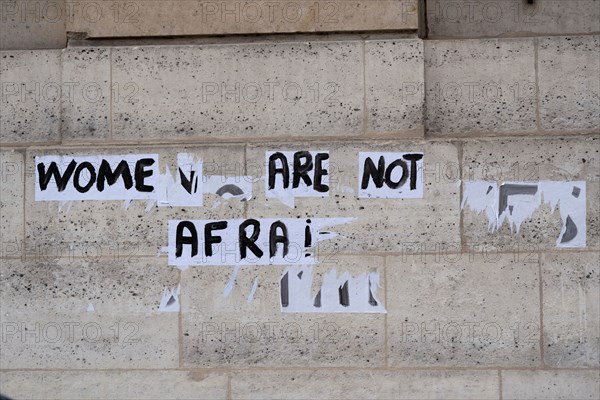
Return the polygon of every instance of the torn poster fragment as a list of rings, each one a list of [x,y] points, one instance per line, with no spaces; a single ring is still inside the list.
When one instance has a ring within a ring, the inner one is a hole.
[[[160,206],[202,206],[203,196],[202,161],[187,153],[181,153],[177,155],[178,165],[176,172],[172,174],[168,167],[162,175],[159,169],[159,158],[157,154],[114,155],[110,156],[36,156],[36,180],[35,195],[36,201],[58,201],[63,202],[81,200],[143,200],[154,201]]]
[[[352,277],[349,273],[345,272],[338,276],[337,271],[333,269],[324,275],[322,284],[315,293],[312,288],[313,283],[312,266],[295,266],[286,268],[280,282],[280,290],[281,310],[285,313],[386,313],[384,306],[376,293],[380,287],[380,281],[379,274],[374,272],[363,273],[356,277]]]
[[[165,288],[160,302],[158,312],[180,312],[180,303],[179,299],[180,293],[180,285],[170,290]]]
[[[507,182],[500,185],[492,181],[465,181],[462,208],[466,205],[476,213],[483,213],[487,216],[489,229],[494,231],[500,228],[506,220],[511,230],[519,231],[522,224],[530,219],[535,211],[543,204],[549,204],[553,213],[558,206],[563,224],[561,231],[556,241],[556,246],[560,248],[579,248],[586,247],[586,181],[563,182],[555,181],[523,182]]]
[[[179,153],[177,156],[178,167],[177,172],[173,175],[167,166],[165,173],[161,174],[158,179],[159,183],[157,189],[157,203],[158,207],[171,206],[175,207],[190,206],[202,207],[203,203],[202,160],[195,159],[193,155],[185,153]]]
[[[311,250],[320,241],[333,238],[337,234],[321,229],[352,222],[355,218],[310,218],[306,219],[290,218],[277,219],[265,218],[266,219],[202,220],[171,220],[168,224],[168,257],[169,265],[184,269],[190,266],[233,265],[272,265],[313,264],[317,261],[315,251]]]
[[[248,176],[204,176],[204,194],[213,194],[219,196],[225,200],[238,199],[241,201],[250,201],[252,198],[252,177]]]
[[[61,201],[86,200],[147,200],[156,199],[156,188],[159,182],[158,155],[154,154],[138,154],[134,155],[100,156],[36,156],[36,178],[35,197],[36,201]]]
[[[423,198],[423,153],[397,153],[359,152],[359,187],[358,194],[360,198]]]
[[[289,207],[294,207],[294,197],[329,197],[329,151],[267,151],[264,155],[268,173],[265,177],[265,195],[270,198],[276,198]]]

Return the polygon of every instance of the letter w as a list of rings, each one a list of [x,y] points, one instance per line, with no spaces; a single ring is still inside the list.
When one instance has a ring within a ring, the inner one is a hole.
[[[40,189],[44,192],[53,176],[57,186],[58,191],[61,192],[65,190],[66,186],[74,171],[77,163],[73,159],[68,166],[64,174],[61,177],[59,169],[56,162],[51,162],[50,166],[49,166],[47,172],[44,163],[39,163],[37,166],[39,182]]]

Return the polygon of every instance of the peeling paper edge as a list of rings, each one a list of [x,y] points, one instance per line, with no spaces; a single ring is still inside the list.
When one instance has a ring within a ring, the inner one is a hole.
[[[313,294],[313,279],[312,274],[314,266],[291,266],[286,268],[280,278],[280,311],[285,314],[335,313],[356,314],[387,314],[385,307],[379,297],[377,291],[381,288],[379,274],[375,272],[362,272],[356,277],[346,271],[342,272],[338,275],[336,267],[323,274],[322,284]],[[290,276],[297,277],[300,273],[303,278],[293,279],[297,282],[304,279],[299,286],[288,286],[287,290],[288,296],[288,301],[293,297],[301,302],[283,307],[281,295],[283,278],[287,275],[289,280]],[[350,305],[346,307],[339,304],[338,291],[345,283],[349,283],[351,292]],[[377,303],[377,307],[367,304],[369,293]],[[314,304],[318,295],[320,302],[319,308]],[[356,297],[363,297],[361,302],[356,304]]]
[[[557,248],[587,248],[587,186],[585,181],[549,181],[527,182],[504,182],[499,185],[493,181],[465,181],[461,211],[466,205],[472,210],[478,214],[485,212],[488,220],[488,230],[494,232],[500,229],[506,220],[509,225],[509,230],[518,233],[523,223],[529,222],[533,213],[543,205],[548,204],[553,215],[558,209],[562,222],[562,227],[555,244]],[[537,185],[537,191],[535,195],[531,195],[532,199],[529,209],[523,210],[519,218],[513,217],[508,208],[498,216],[499,200],[499,188],[505,184],[514,185]],[[566,232],[568,217],[573,222],[579,233],[567,243],[561,243]],[[572,196],[573,187],[579,188],[580,192],[577,197]],[[488,185],[493,188],[483,193],[482,187]],[[583,203],[583,207],[578,208],[576,203]]]
[[[180,292],[180,284],[177,287],[170,290],[166,288],[163,291],[163,295],[159,305],[158,312],[180,312],[180,298],[179,300]]]

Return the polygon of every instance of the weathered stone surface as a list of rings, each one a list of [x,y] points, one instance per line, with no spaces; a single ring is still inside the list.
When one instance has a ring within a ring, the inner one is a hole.
[[[1,318],[3,342],[1,362],[4,369],[35,368],[85,369],[106,368],[172,368],[178,366],[178,319],[176,313],[159,313],[158,308],[165,289],[171,289],[178,284],[178,271],[165,267],[162,259],[90,261],[82,259],[62,259],[58,261],[40,260],[22,262],[14,260],[3,261],[1,281],[2,291],[1,298],[3,311]]]
[[[363,116],[363,62],[361,43],[351,42],[330,42],[226,45],[222,46],[142,47],[113,49],[113,81],[132,83],[139,90],[130,98],[113,105],[113,139],[118,140],[138,140],[161,139],[178,140],[198,138],[209,139],[238,139],[242,137],[276,137],[357,136],[362,132]]]
[[[69,31],[86,33],[89,38],[108,37],[207,35],[270,33],[393,30],[405,29],[416,30],[418,25],[417,0],[301,0],[280,2],[227,0],[223,1],[170,0],[157,2],[118,0],[113,3],[96,2],[89,0],[84,0],[79,3],[73,18],[68,25]]]
[[[352,253],[370,251],[400,252],[406,246],[422,245],[431,248],[437,243],[460,243],[459,198],[457,150],[453,144],[445,142],[378,142],[349,144],[333,143],[329,145],[317,144],[310,146],[310,150],[329,150],[329,182],[330,192],[328,197],[297,197],[293,208],[283,204],[279,199],[265,196],[265,181],[259,178],[254,187],[256,197],[248,203],[248,217],[257,218],[289,217],[293,218],[320,217],[344,217],[357,218],[352,222],[330,228],[339,235],[322,243],[323,254]],[[358,197],[359,177],[359,152],[424,152],[424,199],[379,199]],[[272,145],[247,147],[248,173],[255,177],[266,176],[265,152],[276,150],[302,150],[307,148],[300,145]]]
[[[600,301],[598,252],[572,252],[557,254],[543,254],[542,259],[543,289],[544,337],[544,360],[547,365],[558,368],[573,367],[598,367],[600,350],[600,314],[599,307]]]
[[[502,388],[503,398],[508,399],[537,400],[546,399],[551,400],[590,399],[597,399],[600,395],[600,376],[598,370],[580,371],[567,370],[559,371],[522,371],[502,371]]]
[[[466,136],[505,133],[522,133],[533,132],[536,128],[535,53],[533,39],[476,39],[472,40],[434,40],[425,42],[425,115],[427,132],[433,135],[451,135]]]
[[[525,139],[506,139],[490,141],[469,141],[464,144],[463,153],[463,180],[486,180],[499,182],[535,182],[543,180],[556,181],[586,181],[587,195],[587,248],[598,248],[600,242],[598,230],[600,218],[597,202],[600,192],[600,179],[599,136],[580,137]],[[549,205],[545,203],[535,211],[530,220],[523,223],[518,232],[512,231],[506,221],[497,231],[490,230],[488,218],[483,213],[478,215],[467,206],[463,210],[464,238],[470,247],[478,249],[516,251],[525,254],[531,254],[540,250],[556,248],[556,242],[560,235],[563,223],[558,209],[553,213]]]
[[[227,288],[235,267],[198,267],[182,272],[183,365],[187,367],[300,367],[313,366],[380,367],[384,365],[384,324],[385,314],[285,313],[281,312],[280,281],[285,268],[274,266],[242,267],[232,287]],[[322,275],[335,267],[339,275],[346,270],[353,276],[368,272],[378,272],[383,278],[383,258],[366,256],[343,257],[337,256],[313,268],[313,287],[315,295],[322,282]],[[255,279],[258,285],[255,293],[251,295]],[[384,293],[380,291],[379,298],[384,299]]]
[[[530,5],[527,1],[517,0],[479,0],[474,2],[467,0],[450,1],[442,0],[427,1],[427,24],[430,38],[436,38],[452,37],[459,38],[494,37],[502,36],[521,35],[583,34],[600,31],[600,8],[597,0],[571,0],[567,2],[560,0],[535,0]]]
[[[488,256],[474,253],[461,253],[457,248],[447,248],[432,254],[413,253],[387,259],[388,276],[387,289],[388,313],[388,351],[389,365],[394,367],[491,366],[519,366],[535,367],[540,364],[539,335],[540,337],[538,263],[514,259],[514,255],[509,253]]]
[[[393,372],[375,371],[266,371],[262,372],[244,371],[233,375],[231,384],[233,399],[280,399],[285,392],[285,399],[329,399],[336,398],[373,399],[403,399],[410,400],[451,398],[472,399],[497,399],[499,395],[498,378],[496,371],[397,371]]]
[[[553,131],[569,130],[574,131],[586,129],[600,130],[600,82],[598,78],[600,74],[600,61],[598,55],[600,51],[600,36],[583,36],[581,37],[557,37],[543,38],[539,40],[538,61],[538,72],[540,108],[540,120],[542,129]],[[596,10],[600,9],[600,3],[596,2]]]
[[[24,166],[24,156],[22,152],[3,150],[0,153],[0,184],[1,188],[0,203],[0,258],[11,257],[21,257],[22,253],[23,235],[24,205],[24,181],[25,177]]]
[[[0,112],[2,116],[0,123],[0,141],[4,143],[39,142],[58,141],[60,137],[60,115],[62,87],[61,82],[60,57],[60,50],[39,50],[37,51],[4,51],[0,53],[0,70],[2,77],[2,100],[0,104]]]
[[[227,374],[209,371],[147,371],[3,371],[0,383],[0,392],[12,398],[21,398],[45,400],[50,399],[73,400],[90,399],[121,399],[125,400],[144,399],[150,400],[181,399],[227,399]]]
[[[188,152],[203,160],[204,176],[243,176],[244,154],[243,146],[233,145],[229,146],[183,146],[158,148],[154,147],[144,148],[135,147],[121,148],[69,148],[69,150],[32,150],[27,152],[27,161],[28,171],[33,171],[27,177],[26,194],[27,198],[26,241],[28,245],[27,253],[31,253],[30,246],[45,246],[55,249],[63,254],[67,254],[71,251],[79,255],[89,246],[101,250],[103,255],[111,255],[117,247],[121,253],[133,257],[143,255],[156,255],[162,247],[167,245],[167,225],[169,219],[207,219],[243,217],[245,204],[238,199],[227,201],[216,195],[204,195],[204,207],[158,207],[154,205],[146,212],[147,201],[134,201],[126,207],[123,201],[77,201],[67,205],[62,205],[58,202],[35,202],[35,169],[34,164],[36,155],[116,155],[136,153],[151,154],[158,154],[161,172],[165,171],[167,164],[173,174],[175,170],[177,154]]]
[[[0,50],[13,50],[56,49],[65,47],[67,42],[66,23],[69,15],[66,4],[66,0],[5,0],[1,2],[0,15]]]
[[[70,48],[64,50],[62,56],[62,78],[63,86],[70,89],[62,97],[62,135],[65,140],[83,140],[108,138],[110,131],[110,101],[116,102],[123,101],[124,92],[127,88],[126,83],[116,82],[111,84],[110,48]]]
[[[423,41],[419,39],[399,40],[366,41],[366,89],[368,113],[367,119],[368,123],[367,131],[380,134],[385,133],[392,134],[396,137],[422,137],[424,133],[423,121],[424,87],[423,54]]]

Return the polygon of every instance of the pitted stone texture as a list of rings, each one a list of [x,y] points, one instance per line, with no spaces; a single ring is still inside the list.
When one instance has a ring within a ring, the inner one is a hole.
[[[24,205],[24,181],[25,177],[24,166],[24,157],[23,153],[15,151],[3,150],[0,153],[0,184],[1,188],[0,203],[0,258],[9,257],[21,257],[22,253],[23,235]]]
[[[385,314],[285,313],[281,312],[280,281],[285,268],[276,266],[258,266],[254,267],[242,267],[229,294],[225,291],[235,267],[206,267],[192,268],[182,272],[183,366],[188,367],[280,367],[382,367],[384,363],[384,324]],[[323,274],[335,268],[339,275],[346,271],[355,277],[362,273],[378,272],[384,280],[383,258],[366,256],[346,257],[338,256],[313,267],[313,291],[315,295],[322,282]],[[257,289],[250,302],[249,298],[255,279],[257,279]],[[383,301],[385,292],[381,289],[378,294]]]
[[[0,50],[15,50],[52,49],[65,48],[67,40],[66,22],[69,15],[66,9],[66,0],[4,0],[2,3],[0,32]]]
[[[499,182],[536,182],[541,180],[558,181],[586,181],[587,195],[587,248],[598,248],[600,243],[598,228],[600,224],[600,211],[597,204],[600,193],[600,147],[600,138],[595,136],[550,139],[505,139],[490,141],[475,141],[465,142],[463,150],[463,180],[487,180]],[[512,231],[506,221],[497,231],[490,230],[488,218],[482,213],[478,215],[466,205],[463,211],[464,234],[466,242],[471,248],[493,251],[499,249],[532,253],[542,249],[554,249],[563,225],[558,207],[553,214],[549,204],[543,204],[532,216],[531,220],[523,222],[518,232]]]
[[[63,259],[57,262],[39,260],[23,262],[11,260],[2,263],[2,323],[3,329],[2,368],[58,368],[62,369],[127,368],[175,368],[178,364],[178,319],[176,313],[159,313],[158,308],[164,289],[176,287],[178,283],[178,271],[164,267],[164,260],[156,259],[141,260],[93,261]]]
[[[69,89],[62,98],[62,132],[64,140],[106,139],[109,135],[110,101],[116,102],[123,101],[129,89],[134,91],[134,87],[129,88],[126,83],[116,82],[112,86],[111,81],[110,48],[70,48],[64,50],[62,56],[63,67],[62,72],[63,86]]]
[[[356,218],[351,222],[328,229],[339,234],[335,238],[321,242],[317,248],[320,254],[354,253],[368,251],[400,252],[407,246],[421,245],[431,248],[440,243],[456,243],[460,241],[460,212],[457,149],[453,144],[446,142],[379,142],[377,143],[343,144],[339,143],[315,144],[308,147],[299,145],[268,145],[247,148],[247,169],[249,174],[256,177],[266,176],[265,151],[329,150],[329,180],[330,192],[328,197],[296,197],[294,209],[284,204],[277,198],[265,197],[265,179],[258,179],[254,186],[255,198],[248,203],[248,218],[335,218],[339,217]],[[359,174],[359,152],[424,152],[424,199],[392,199],[358,198]]]
[[[118,140],[138,140],[161,139],[178,140],[198,138],[207,139],[230,139],[266,137],[288,137],[357,136],[362,132],[364,99],[362,45],[358,42],[329,42],[249,44],[210,46],[142,47],[113,49],[113,81],[134,83],[139,90],[134,98],[113,104],[113,139]]]
[[[439,136],[450,135],[468,136],[507,133],[526,133],[536,130],[535,55],[533,39],[475,39],[471,40],[437,40],[425,42],[425,107],[426,129],[428,133]]]
[[[367,131],[380,134],[384,133],[393,134],[398,137],[423,137],[424,132],[423,121],[424,87],[423,54],[423,41],[418,39],[408,40],[399,40],[366,41],[366,83],[368,115],[368,122]]]
[[[539,39],[538,61],[540,112],[541,127],[546,130],[554,131],[569,130],[575,131],[586,129],[600,130],[600,73],[600,60],[598,56],[600,49],[600,36],[584,36],[582,37],[555,37]],[[596,8],[600,10],[600,3],[596,2]]]
[[[79,256],[89,247],[102,249],[103,254],[111,254],[117,246],[122,255],[130,256],[149,255],[156,256],[163,246],[167,246],[167,231],[168,219],[204,219],[241,218],[244,213],[244,203],[234,198],[227,201],[216,195],[205,195],[203,207],[161,207],[153,206],[146,213],[147,201],[132,201],[127,208],[123,201],[76,201],[63,206],[58,202],[35,202],[35,175],[32,173],[27,176],[27,211],[26,228],[27,256],[31,256],[31,246],[46,246],[60,252],[66,256],[71,252]],[[178,153],[189,153],[203,160],[204,176],[243,176],[244,156],[243,146],[231,145],[229,146],[184,146],[160,148],[152,147],[105,148],[92,150],[88,148],[72,149],[67,151],[47,150],[28,151],[27,158],[28,171],[34,171],[35,155],[111,155],[134,154],[158,154],[161,173],[165,171],[167,164],[173,174],[176,170]]]
[[[0,141],[5,143],[26,142],[54,142],[60,140],[61,91],[60,50],[41,50],[39,51],[0,51],[0,70],[2,78],[3,94],[0,105],[0,113],[2,117],[0,123]]]
[[[558,368],[598,367],[600,350],[600,312],[599,307],[600,301],[598,253],[594,252],[589,253],[573,252],[556,254],[549,253],[542,255],[544,332],[544,360],[547,365]]]
[[[502,388],[503,398],[507,399],[524,400],[547,400],[596,399],[600,397],[600,376],[598,370],[578,371],[569,370],[555,371],[521,371],[502,371]]]
[[[519,0],[480,0],[476,1],[464,0],[453,1],[439,0],[427,1],[427,25],[430,38],[445,38],[452,37],[459,38],[480,37],[484,36],[493,37],[526,34],[547,35],[558,34],[562,35],[591,33],[600,31],[600,8],[597,0],[570,0],[566,2],[562,0],[535,0],[529,5],[527,1]]]
[[[209,35],[301,32],[321,32],[390,30],[407,29],[416,30],[418,26],[417,0],[302,0],[279,2],[250,2],[238,0],[213,1],[173,0],[156,2],[119,0],[111,4],[89,0],[82,0],[73,19],[69,21],[69,31],[84,32],[91,38],[107,37]],[[86,7],[90,10],[86,15]]]
[[[12,398],[25,398],[35,400],[87,400],[100,399],[147,400],[204,399],[227,399],[227,375],[223,373],[207,371],[163,371],[23,371],[3,371],[0,386],[0,392]]]
[[[231,385],[233,399],[280,399],[283,392],[286,399],[351,399],[401,399],[410,400],[451,398],[470,399],[497,399],[499,395],[498,374],[494,371],[399,371],[389,372],[368,370],[360,371],[272,371],[256,372],[246,370],[233,375]]]
[[[538,261],[516,260],[513,253],[495,254],[461,253],[459,249],[441,249],[434,254],[407,253],[403,256],[387,258],[388,277],[387,287],[388,311],[388,335],[389,365],[393,367],[431,367],[508,366],[535,367],[540,364],[540,339]]]

